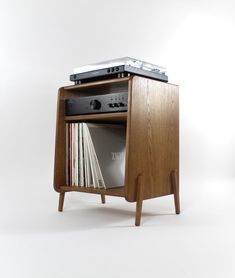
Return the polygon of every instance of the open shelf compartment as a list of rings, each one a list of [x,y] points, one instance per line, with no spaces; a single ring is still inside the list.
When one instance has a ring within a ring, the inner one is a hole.
[[[56,143],[55,160],[54,187],[57,192],[64,192],[75,191],[114,196],[125,197],[126,185],[119,187],[104,189],[100,189],[96,188],[66,185],[66,155],[65,151],[66,139],[66,123],[71,122],[83,122],[116,123],[125,124],[127,129],[128,116],[128,112],[121,112],[109,113],[66,116],[65,113],[65,100],[71,98],[78,98],[84,96],[88,96],[100,94],[118,93],[119,92],[128,91],[128,95],[130,92],[130,83],[131,77],[123,78],[110,80],[106,80],[88,83],[63,87],[59,89],[58,99],[57,116]]]

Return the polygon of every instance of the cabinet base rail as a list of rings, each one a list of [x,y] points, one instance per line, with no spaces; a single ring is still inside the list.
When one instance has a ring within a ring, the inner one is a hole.
[[[61,189],[59,196],[59,200],[58,211],[62,212],[63,210],[65,195],[66,192],[73,191],[77,191],[98,194],[100,194],[101,198],[101,203],[104,204],[106,203],[105,196],[106,195],[116,196],[121,197],[125,197],[124,187],[121,187],[113,189],[102,189],[86,188],[80,187],[62,186]],[[140,226],[141,224],[142,209],[144,197],[143,175],[139,174],[137,178],[136,187],[136,205],[135,222],[135,226]],[[174,170],[170,173],[170,179],[172,190],[174,197],[175,212],[176,214],[180,214],[180,207],[179,190],[179,186],[177,176],[177,172],[178,171]]]

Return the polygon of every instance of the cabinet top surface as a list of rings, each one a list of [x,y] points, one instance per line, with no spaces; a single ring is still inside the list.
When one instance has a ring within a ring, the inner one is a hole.
[[[131,77],[126,77],[122,78],[119,78],[104,80],[97,81],[84,83],[80,84],[73,85],[62,87],[63,88],[67,90],[80,89],[78,88],[90,87],[102,85],[106,85],[110,84],[119,83],[127,82],[133,78]]]
[[[170,83],[167,82],[167,83],[161,81],[150,79],[145,77],[135,76],[129,76],[131,77],[117,78],[97,81],[84,83],[80,84],[72,85],[62,87],[63,89],[68,90],[72,90],[82,88],[86,88],[95,86],[104,85],[127,82],[136,78],[144,79],[148,79],[156,82],[160,82],[166,84],[175,86],[179,86],[178,85]]]

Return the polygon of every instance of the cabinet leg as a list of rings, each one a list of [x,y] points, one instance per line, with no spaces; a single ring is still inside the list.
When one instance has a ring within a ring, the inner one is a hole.
[[[64,203],[65,192],[61,192],[59,196],[59,200],[58,211],[63,211],[63,207]]]
[[[140,226],[141,220],[142,209],[143,199],[143,190],[142,179],[142,175],[139,175],[137,181],[137,192],[136,205],[136,209],[135,224],[136,226]]]
[[[105,195],[103,194],[101,194],[101,200],[102,204],[105,204]]]
[[[173,191],[174,197],[175,208],[175,212],[176,214],[180,214],[180,206],[179,189],[179,185],[177,175],[177,171],[175,170],[171,172],[171,183]]]

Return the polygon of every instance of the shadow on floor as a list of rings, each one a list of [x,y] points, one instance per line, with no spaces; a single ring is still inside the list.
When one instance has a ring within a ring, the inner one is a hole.
[[[83,205],[78,209],[73,209],[65,208],[63,212],[46,213],[46,211],[39,213],[39,212],[23,215],[17,219],[9,219],[1,230],[1,233],[8,234],[47,233],[62,232],[69,232],[90,230],[94,229],[117,228],[127,228],[134,227],[135,217],[135,209],[123,209],[119,206],[115,207],[93,204],[88,206]],[[148,219],[146,218],[164,215],[165,216],[173,215],[173,213],[160,214],[145,212],[143,210],[142,217],[142,224]]]

